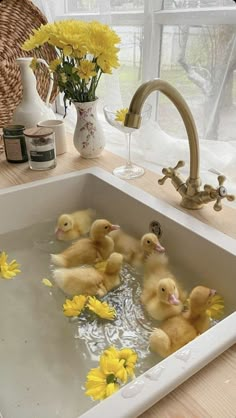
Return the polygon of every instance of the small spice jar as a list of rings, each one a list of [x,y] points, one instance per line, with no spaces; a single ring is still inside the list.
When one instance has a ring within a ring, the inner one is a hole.
[[[32,170],[45,170],[55,168],[56,164],[55,135],[52,129],[40,127],[37,127],[24,130],[25,135],[29,159],[29,165]]]
[[[25,137],[23,132],[25,128],[23,125],[8,125],[3,128],[3,136],[5,152],[7,161],[11,163],[22,163],[28,161],[28,157],[26,144]]]

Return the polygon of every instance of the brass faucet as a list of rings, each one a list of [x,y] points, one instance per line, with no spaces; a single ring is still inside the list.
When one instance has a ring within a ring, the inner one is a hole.
[[[185,100],[177,90],[167,82],[160,79],[155,79],[144,83],[137,89],[131,101],[128,112],[126,116],[124,125],[128,127],[139,128],[141,123],[141,110],[144,103],[148,96],[154,91],[159,91],[165,94],[171,100],[178,110],[183,120],[187,133],[189,143],[190,155],[190,173],[188,178],[185,182],[179,174],[177,170],[185,165],[184,161],[179,161],[174,168],[169,167],[162,170],[164,177],[157,182],[162,186],[169,177],[173,185],[182,197],[181,205],[188,209],[200,209],[206,203],[216,200],[214,207],[216,211],[222,210],[221,200],[226,197],[228,201],[233,201],[236,197],[227,194],[227,191],[223,184],[226,179],[223,175],[218,176],[219,188],[214,188],[209,185],[204,185],[204,190],[200,191],[201,181],[199,174],[199,164],[200,160],[199,153],[199,143],[197,129],[191,112]]]

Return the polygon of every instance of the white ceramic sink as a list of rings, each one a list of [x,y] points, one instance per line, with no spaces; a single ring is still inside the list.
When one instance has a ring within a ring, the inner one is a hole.
[[[89,207],[94,208],[104,217],[136,236],[141,236],[148,231],[150,222],[155,220],[160,223],[163,233],[161,244],[166,247],[170,259],[180,273],[183,273],[190,289],[198,283],[216,289],[225,299],[226,317],[206,332],[180,350],[163,361],[157,360],[157,365],[146,371],[111,397],[95,405],[88,400],[82,408],[70,389],[75,383],[76,374],[82,371],[84,376],[88,372],[86,361],[80,353],[78,339],[73,339],[72,326],[59,310],[58,301],[62,303],[64,297],[59,294],[55,302],[48,289],[36,283],[27,294],[27,282],[24,278],[27,268],[32,277],[38,273],[30,258],[23,258],[21,276],[11,281],[0,280],[0,316],[1,320],[0,343],[0,408],[3,418],[75,418],[79,416],[86,418],[127,418],[136,417],[236,342],[236,282],[235,278],[236,266],[236,241],[220,232],[131,185],[120,180],[100,169],[94,168],[20,186],[8,188],[0,191],[0,212],[1,226],[0,249],[9,251],[12,247],[12,254],[20,258],[20,250],[26,239],[23,234],[21,244],[10,243],[11,233],[20,234],[21,229],[27,230],[32,225],[54,222],[59,214]],[[46,245],[42,253],[38,252],[39,261],[45,259],[49,263],[50,248]],[[43,313],[43,325],[38,328],[38,318]],[[68,345],[69,336],[74,347],[69,350]],[[48,273],[41,268],[39,277]],[[38,239],[43,243],[43,231]],[[68,366],[70,360],[74,355],[74,361]],[[37,257],[37,245],[34,252]]]

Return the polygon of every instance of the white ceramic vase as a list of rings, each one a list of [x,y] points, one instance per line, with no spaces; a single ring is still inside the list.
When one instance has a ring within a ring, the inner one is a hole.
[[[95,158],[100,155],[103,150],[105,146],[105,139],[103,131],[99,121],[97,117],[97,112],[96,108],[98,100],[97,98],[95,101],[87,102],[73,102],[77,112],[77,121],[74,133],[73,141],[75,147],[83,158]]]
[[[49,101],[51,94],[53,86],[53,80],[51,77],[46,102],[42,100],[37,91],[36,84],[36,79],[30,65],[33,57],[25,57],[23,58],[17,58],[16,61],[20,68],[21,73],[21,77],[23,89],[23,94],[21,102],[16,108],[13,113],[12,122],[14,124],[18,124],[23,125],[28,128],[36,126],[39,121],[47,119],[55,119],[55,115],[52,109],[51,109]],[[44,59],[38,58],[37,61],[43,63],[47,67],[49,66]]]

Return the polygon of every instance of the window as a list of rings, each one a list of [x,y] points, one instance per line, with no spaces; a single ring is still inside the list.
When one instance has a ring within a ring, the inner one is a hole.
[[[57,14],[57,18],[97,19],[114,27],[121,37],[120,68],[115,78],[120,86],[120,93],[124,106],[128,105],[134,92],[143,81],[159,77],[171,83],[184,97],[193,113],[200,139],[205,143],[200,146],[204,153],[201,159],[201,166],[206,170],[213,168],[231,176],[236,181],[235,165],[236,159],[236,50],[236,3],[232,0],[94,0],[87,1],[79,0],[64,0],[64,10]],[[175,107],[163,94],[157,95],[152,102],[156,108],[153,113],[162,130],[174,138],[186,138],[185,127]],[[142,157],[147,161],[155,162],[161,166],[166,162],[158,147],[158,156],[156,151],[157,145],[153,145],[157,135],[154,131],[152,137],[147,140],[150,149]],[[99,86],[99,97],[103,96],[110,88],[110,99],[115,100],[118,90],[113,80],[104,77]],[[175,157],[174,161],[167,160],[168,165],[181,157],[176,140],[169,153],[165,146],[165,155]],[[213,150],[216,154],[213,160],[210,156]]]
[[[168,81],[178,89],[187,101],[192,111],[201,138],[229,140],[233,139],[235,127],[234,121],[236,94],[235,77],[236,57],[236,25],[232,24],[236,19],[236,6],[232,0],[152,0],[145,3],[144,0],[65,0],[63,17],[68,17],[87,19],[98,18],[112,25],[121,37],[121,44],[119,77],[123,102],[127,105],[136,89],[143,79],[160,77]],[[158,120],[162,129],[175,136],[186,137],[185,129],[175,108],[166,98],[160,94],[158,112]],[[156,36],[155,47],[151,51],[147,39],[151,36]],[[101,97],[105,93],[105,80],[99,85]],[[148,25],[147,14],[153,15],[152,26]]]
[[[163,9],[155,12],[155,21],[162,29],[162,38],[160,60],[160,77],[168,81],[177,88],[187,101],[190,107],[197,125],[200,138],[212,140],[223,140],[228,141],[236,139],[234,133],[236,126],[235,112],[236,108],[236,77],[235,73],[236,65],[236,25],[231,23],[236,21],[236,6],[232,0],[164,0]],[[186,137],[185,129],[174,106],[168,106],[166,97],[160,96],[159,103],[159,118],[160,126],[170,134],[180,137]]]

